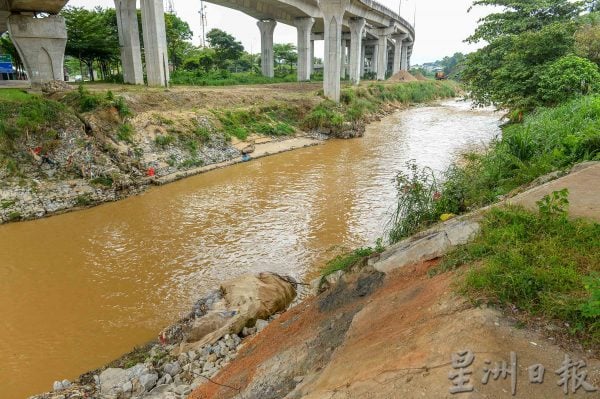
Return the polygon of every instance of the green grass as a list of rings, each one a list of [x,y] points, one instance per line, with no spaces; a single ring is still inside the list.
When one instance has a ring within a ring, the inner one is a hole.
[[[465,154],[462,162],[449,166],[440,182],[423,175],[423,171],[415,170],[406,179],[417,184],[399,185],[397,210],[388,228],[389,242],[396,242],[440,220],[441,214],[460,214],[492,203],[517,188],[553,171],[566,169],[576,163],[588,160],[600,160],[600,95],[578,98],[555,108],[544,108],[527,117],[523,123],[504,126],[502,138],[492,142],[487,152]],[[428,193],[429,198],[420,198],[423,192]],[[435,201],[430,195],[436,195]]]
[[[280,103],[268,106],[245,108],[217,111],[213,111],[220,123],[226,135],[244,140],[251,134],[258,134],[276,136],[284,136],[293,134],[296,130],[293,120],[293,114],[298,116],[302,114],[301,106]]]
[[[90,183],[95,185],[102,186],[108,188],[112,187],[113,183],[113,179],[111,177],[105,176],[100,176],[90,180]]]
[[[425,82],[421,81],[393,84],[372,83],[366,86],[352,87],[347,87],[342,90],[339,104],[328,100],[323,101],[311,110],[302,122],[302,127],[306,129],[327,128],[335,132],[342,130],[347,123],[355,123],[360,122],[367,116],[375,112],[382,104],[392,102],[407,104],[422,103],[441,98],[455,97],[459,91],[456,83],[448,81],[444,82]]]
[[[0,92],[0,101],[26,101],[30,99],[32,95],[29,94],[25,91],[18,89],[2,89]]]
[[[154,143],[158,146],[162,148],[164,148],[175,142],[176,138],[174,136],[170,135],[157,135],[155,138]]]
[[[132,124],[127,123],[126,124],[120,125],[117,131],[117,138],[121,141],[128,143],[133,143],[133,139],[134,131]]]
[[[19,174],[18,146],[28,137],[35,140],[42,148],[43,153],[52,150],[56,144],[56,128],[62,125],[62,114],[68,113],[67,107],[60,103],[52,100],[47,100],[40,96],[27,93],[19,90],[3,89],[0,93],[0,168],[6,168],[12,175]]]
[[[475,265],[468,270],[464,279],[460,284],[460,291],[475,301],[491,303],[503,307],[514,306],[528,314],[558,321],[561,327],[568,323],[570,333],[580,337],[590,344],[600,344],[600,224],[582,220],[569,220],[563,215],[551,215],[529,212],[517,207],[494,208],[486,215],[480,235],[470,244],[460,247],[445,257],[436,272],[454,269],[463,265]]]
[[[258,74],[245,72],[239,73],[231,73],[220,71],[215,71],[208,73],[200,71],[188,72],[190,71],[176,71],[171,76],[171,84],[176,85],[207,86],[221,86],[240,85],[265,84],[296,82],[297,78],[295,74],[286,75],[282,77],[268,78]]]
[[[322,272],[322,276],[327,276],[336,272],[340,270],[346,270],[360,263],[365,261],[371,255],[375,253],[375,250],[369,247],[365,248],[360,248],[346,254],[340,255],[334,258],[327,262],[325,267]]]

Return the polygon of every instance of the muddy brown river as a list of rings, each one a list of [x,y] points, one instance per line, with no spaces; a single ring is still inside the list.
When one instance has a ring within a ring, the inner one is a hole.
[[[51,389],[54,380],[75,378],[83,372],[100,366],[132,348],[155,337],[158,331],[188,310],[192,302],[221,281],[246,272],[271,271],[293,275],[304,281],[309,281],[340,246],[350,248],[372,244],[381,235],[396,197],[393,178],[409,158],[438,170],[444,169],[460,149],[487,143],[499,133],[499,115],[489,110],[471,110],[468,103],[447,101],[437,106],[417,107],[397,113],[371,125],[363,138],[345,141],[332,140],[322,145],[289,152],[210,172],[147,191],[142,195],[89,209],[40,220],[0,226],[0,399],[16,399]]]

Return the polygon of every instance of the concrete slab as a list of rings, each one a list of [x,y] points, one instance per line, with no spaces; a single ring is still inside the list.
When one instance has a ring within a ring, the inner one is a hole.
[[[600,222],[600,162],[596,162],[582,169],[563,177],[534,188],[518,195],[508,200],[507,203],[520,205],[531,210],[538,210],[537,202],[546,195],[566,188],[569,190],[569,216],[577,218],[588,218]]]

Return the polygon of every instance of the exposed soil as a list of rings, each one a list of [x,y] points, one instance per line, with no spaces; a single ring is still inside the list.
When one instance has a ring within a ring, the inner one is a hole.
[[[392,76],[387,80],[390,82],[396,82],[403,81],[407,82],[412,81],[417,81],[418,79],[416,78],[407,71],[400,71]]]
[[[249,398],[447,398],[454,397],[477,398],[511,398],[511,378],[495,380],[491,377],[487,384],[481,383],[485,367],[492,368],[496,362],[509,361],[511,350],[517,354],[517,398],[563,398],[565,393],[557,383],[559,376],[555,374],[567,354],[551,341],[534,332],[515,328],[514,323],[495,310],[487,308],[476,308],[452,292],[452,284],[459,275],[450,272],[429,279],[426,271],[437,263],[433,261],[401,269],[382,279],[382,275],[365,271],[358,275],[344,277],[338,285],[317,297],[309,299],[284,314],[242,349],[238,358],[214,378],[214,383],[203,384],[190,397],[195,399],[244,397]],[[452,384],[447,373],[455,371],[451,365],[451,354],[462,350],[471,350],[476,358],[471,366],[470,384],[475,388],[472,392],[453,395],[448,391]],[[544,384],[531,384],[528,379],[527,366],[542,363],[546,369]],[[600,385],[600,361],[587,359],[588,383]],[[597,392],[587,394],[580,388],[576,397],[598,397]],[[584,359],[585,353],[569,353],[572,359]]]

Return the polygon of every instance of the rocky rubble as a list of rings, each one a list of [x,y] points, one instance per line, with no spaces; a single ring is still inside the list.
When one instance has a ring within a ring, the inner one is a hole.
[[[158,342],[148,346],[143,355],[144,361],[129,367],[109,367],[85,374],[76,383],[65,380],[54,382],[52,392],[32,397],[29,399],[81,399],[86,398],[109,399],[174,399],[185,398],[194,389],[205,383],[211,383],[210,379],[235,358],[244,338],[260,332],[291,303],[296,294],[295,285],[289,278],[269,273],[261,273],[257,275],[245,275],[224,283],[220,287],[196,302],[191,312],[177,323],[165,329],[160,333]],[[120,359],[116,364],[130,364],[132,359],[140,359],[140,354],[135,352]]]

